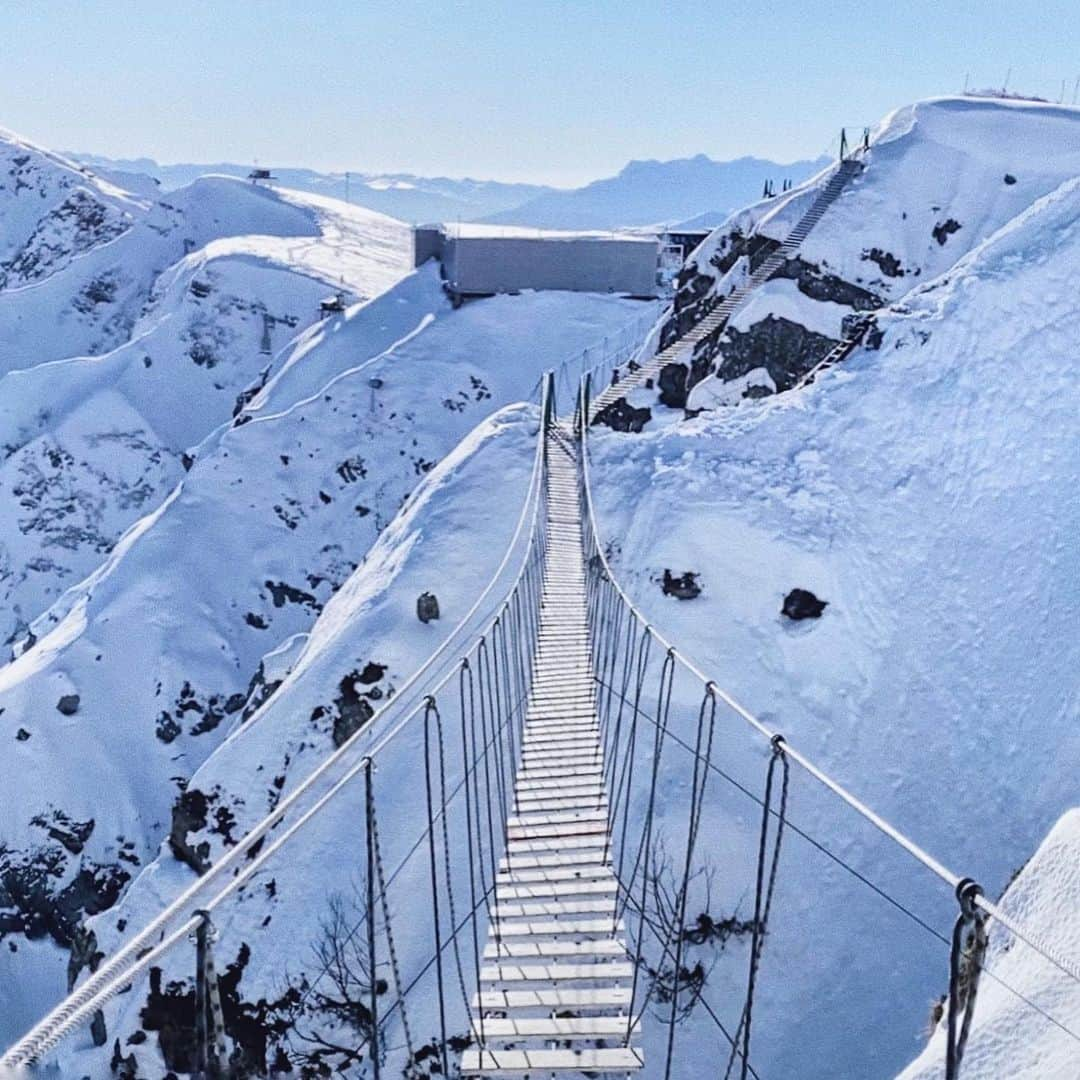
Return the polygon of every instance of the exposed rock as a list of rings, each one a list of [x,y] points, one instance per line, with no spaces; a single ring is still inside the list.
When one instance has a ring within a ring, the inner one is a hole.
[[[209,869],[210,844],[206,840],[194,845],[188,839],[188,833],[198,832],[206,827],[209,801],[206,795],[196,788],[190,788],[180,794],[172,807],[172,821],[168,840],[170,848],[175,857],[189,866],[200,876]]]
[[[795,280],[799,291],[813,300],[834,302],[850,307],[857,311],[869,311],[881,308],[883,299],[869,290],[848,282],[839,276],[822,271],[818,265],[805,261],[800,256],[786,261],[770,280],[784,279]],[[870,253],[864,253],[864,258],[872,258],[876,248]],[[887,260],[892,260],[893,256],[882,253]]]
[[[256,1002],[243,1001],[240,992],[240,983],[251,958],[250,946],[242,943],[235,960],[219,971],[219,988],[225,1031],[234,1049],[230,1056],[231,1074],[240,1077],[266,1076],[267,1072],[267,1056],[270,1043],[284,1035],[302,1005],[305,982],[299,987],[290,986],[280,998],[271,1001],[261,998]],[[146,1002],[139,1014],[142,1030],[157,1033],[158,1043],[166,1068],[183,1075],[192,1073],[195,1067],[195,989],[189,980],[178,980],[163,984],[162,969],[153,966],[150,970],[150,987]]]
[[[788,618],[794,621],[820,617],[828,603],[817,598],[812,592],[799,588],[790,590],[783,603],[782,614]]]
[[[253,713],[272,696],[281,685],[283,679],[270,679],[266,678],[265,664],[262,661],[249,683],[242,715],[242,720],[247,721]]]
[[[701,592],[701,586],[696,582],[700,574],[693,572],[686,572],[681,575],[673,575],[669,569],[665,568],[663,573],[662,588],[665,595],[673,596],[681,600],[695,599]]]
[[[256,613],[251,612],[247,612],[245,616],[245,622],[250,626],[257,629],[267,629],[269,625],[264,617]]]
[[[339,695],[333,700],[336,711],[333,726],[333,739],[335,748],[340,747],[374,715],[374,709],[366,698],[361,696],[356,687],[357,681],[363,681],[359,672],[353,671],[339,682]]]
[[[437,597],[433,594],[429,592],[424,592],[417,598],[417,616],[420,621],[425,624],[429,622],[440,618],[440,611]]]
[[[365,685],[370,685],[379,682],[385,674],[387,666],[369,661],[357,677],[357,681]]]
[[[46,831],[50,838],[58,842],[68,851],[73,854],[80,854],[93,831],[95,822],[92,818],[86,821],[76,821],[60,810],[53,810],[49,819],[42,815],[37,815],[31,819],[31,824]]]
[[[947,241],[948,236],[958,231],[961,227],[960,223],[952,218],[948,218],[945,222],[936,224],[932,231],[932,235],[939,245],[944,246]]]
[[[862,258],[873,261],[887,277],[903,277],[905,272],[898,258],[892,254],[879,248],[875,247],[862,253]]]
[[[744,332],[729,328],[720,342],[721,360],[716,370],[717,376],[725,382],[742,377],[757,368],[765,367],[779,392],[790,389],[831,351],[837,341],[807,329],[798,323],[769,315]]]
[[[75,715],[78,711],[80,700],[80,696],[76,694],[62,695],[56,706],[59,712],[66,716],[70,716]]]
[[[685,364],[679,363],[668,363],[663,366],[659,374],[658,382],[660,403],[672,408],[685,408],[687,401],[688,390],[687,383],[687,368]]]
[[[592,421],[594,425],[605,425],[616,431],[631,433],[639,433],[652,417],[651,410],[647,407],[637,408],[630,405],[625,398],[620,397],[599,411]]]
[[[168,744],[175,740],[182,732],[182,726],[167,712],[163,711],[160,715],[155,725],[155,734],[158,739],[164,743]]]
[[[316,611],[321,610],[321,606],[316,597],[311,594],[282,582],[275,582],[267,580],[264,584],[271,594],[274,606],[278,608],[283,607],[287,602],[300,604]]]
[[[23,742],[27,740],[31,737],[31,733],[24,728],[20,727],[16,734],[17,741]]]
[[[1016,184],[1017,180],[1015,176],[1007,172],[1004,177],[1004,183],[1009,186]]]
[[[10,851],[0,845],[0,938],[9,933],[21,933],[31,940],[49,937],[62,947],[70,949],[86,917],[98,914],[114,905],[130,876],[120,865],[101,865],[82,855],[74,875],[71,870],[72,856],[58,844],[41,844],[20,852]]]

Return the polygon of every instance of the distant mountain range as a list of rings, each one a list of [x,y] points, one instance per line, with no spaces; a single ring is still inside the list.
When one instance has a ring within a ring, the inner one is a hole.
[[[654,160],[630,162],[617,176],[596,181],[577,190],[544,192],[519,206],[490,215],[487,221],[547,228],[610,228],[661,223],[672,224],[695,218],[695,224],[716,225],[731,211],[760,197],[766,180],[772,180],[778,191],[784,178],[798,183],[829,163],[827,158],[783,165],[765,159],[746,157],[722,163],[700,154],[695,157],[662,162]]]
[[[758,198],[767,179],[779,189],[784,178],[799,182],[828,163],[826,158],[782,164],[750,156],[722,163],[701,154],[688,159],[632,161],[614,177],[598,180],[580,188],[563,190],[546,186],[439,177],[422,177],[411,174],[325,173],[303,168],[272,168],[273,175],[281,186],[349,201],[411,223],[434,221],[480,221],[547,228],[606,228],[692,222],[699,227],[719,224],[729,212]],[[72,157],[130,190],[138,190],[150,176],[165,190],[180,188],[207,172],[246,178],[252,166],[230,163],[160,165],[150,158],[116,159],[73,152]]]
[[[411,223],[438,221],[475,220],[513,208],[555,190],[539,185],[505,183],[494,181],[417,176],[403,173],[374,174],[355,172],[325,173],[309,169],[273,167],[271,171],[276,183],[283,187],[348,201]],[[150,158],[112,159],[90,154],[72,153],[67,155],[89,166],[96,172],[128,189],[137,188],[135,177],[148,176],[158,181],[164,190],[173,190],[185,186],[200,176],[213,173],[246,179],[253,166],[227,162],[160,165]]]

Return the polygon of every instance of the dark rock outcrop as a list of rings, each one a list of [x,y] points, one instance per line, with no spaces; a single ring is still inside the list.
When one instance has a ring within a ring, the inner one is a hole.
[[[593,425],[605,425],[618,432],[639,433],[652,417],[651,410],[647,407],[637,408],[630,405],[625,398],[619,398],[599,411],[592,421]]]
[[[874,262],[887,277],[905,277],[905,272],[899,259],[891,253],[875,247],[862,253],[862,258]]]
[[[772,278],[794,280],[800,292],[813,300],[835,302],[852,308],[856,311],[871,311],[882,307],[883,299],[871,291],[851,283],[836,275],[822,271],[818,265],[805,261],[800,256],[785,262]],[[873,258],[873,252],[878,252],[876,248],[870,253],[864,253],[864,258]],[[890,261],[893,257],[881,252],[883,257]],[[879,263],[884,273],[889,272]]]
[[[936,224],[932,231],[932,235],[939,245],[944,246],[947,241],[948,236],[958,231],[961,227],[960,223],[953,218],[949,218],[944,222]]]
[[[697,579],[700,575],[694,572],[686,572],[680,575],[673,575],[669,569],[665,568],[662,581],[662,589],[665,595],[673,596],[681,600],[695,599],[702,591]]]
[[[425,624],[440,618],[440,611],[437,597],[432,593],[428,592],[424,592],[417,599],[416,609],[418,619]]]
[[[790,389],[828,354],[837,342],[832,339],[809,330],[797,323],[770,315],[744,332],[729,329],[720,343],[720,361],[716,369],[717,376],[724,381],[736,379],[757,368],[765,368],[780,392]]]
[[[62,715],[69,716],[75,715],[78,711],[80,702],[80,696],[76,694],[62,695],[57,703],[57,709]]]
[[[661,403],[671,408],[685,408],[688,394],[686,365],[681,363],[669,363],[664,365],[659,374],[658,380],[659,398]]]
[[[338,695],[334,700],[335,714],[333,724],[333,740],[335,748],[339,748],[374,715],[374,709],[368,700],[360,694],[355,685],[361,680],[361,673],[354,671],[340,681]]]
[[[829,602],[818,599],[811,591],[798,588],[793,588],[785,598],[782,609],[782,615],[794,621],[820,617]]]
[[[206,794],[196,788],[190,788],[180,794],[173,806],[171,827],[168,840],[171,851],[176,858],[192,868],[200,876],[209,869],[210,844],[206,840],[193,844],[189,839],[189,833],[198,832],[207,827],[209,802]]]

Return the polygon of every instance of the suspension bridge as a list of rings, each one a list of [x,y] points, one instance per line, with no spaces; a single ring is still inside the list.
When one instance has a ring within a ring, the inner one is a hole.
[[[947,947],[947,1077],[958,1078],[981,975],[998,978],[984,963],[988,923],[1079,983],[1078,965],[990,902],[976,882],[947,868],[714,682],[646,620],[617,582],[597,519],[589,467],[590,378],[583,378],[571,420],[556,416],[554,375],[543,382],[534,461],[514,535],[495,574],[456,628],[371,720],[302,780],[192,884],[103,959],[74,990],[0,1057],[0,1068],[54,1076],[58,1050],[88,1052],[92,1027],[112,1032],[126,992],[138,991],[150,970],[165,967],[195,984],[195,1007],[189,1056],[171,1068],[215,1080],[235,1075],[235,1037],[219,988],[213,955],[229,945],[211,930],[249,883],[273,868],[329,806],[357,791],[359,910],[349,933],[360,958],[349,1022],[331,1033],[348,1043],[357,1077],[672,1077],[680,1060],[701,1061],[707,1049],[679,1039],[683,1020],[693,1011],[709,1030],[710,1075],[759,1078],[754,1062],[755,1010],[786,836],[805,840],[881,902],[891,905]],[[752,900],[738,1003],[727,1011],[709,995],[704,973],[685,958],[696,937],[710,933],[702,831],[724,781],[756,814],[748,878]],[[788,795],[797,777],[824,793],[954,893],[958,911],[950,932],[929,925],[792,820]],[[736,717],[762,752],[760,782],[753,788],[727,772],[716,751],[718,716]],[[402,798],[402,792],[422,773],[423,798]],[[1027,1004],[1049,1022],[1068,1028],[1033,1002]]]

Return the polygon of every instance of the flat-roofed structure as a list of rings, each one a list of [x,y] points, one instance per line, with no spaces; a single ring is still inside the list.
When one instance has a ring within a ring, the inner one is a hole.
[[[525,290],[560,290],[615,293],[644,297],[657,296],[660,245],[655,234],[544,231],[528,228],[474,224],[446,226],[420,226],[414,229],[414,261],[417,266],[431,257],[439,257],[449,292],[462,297],[518,292]]]

